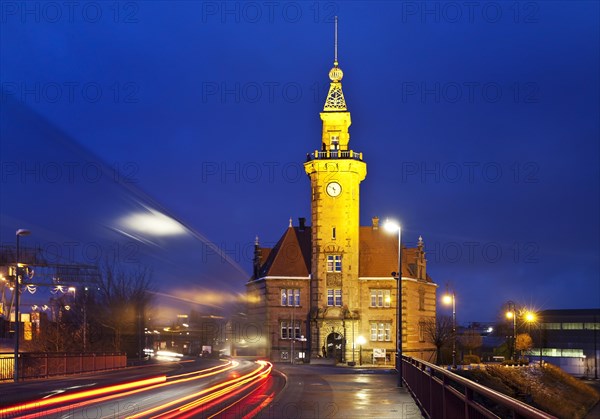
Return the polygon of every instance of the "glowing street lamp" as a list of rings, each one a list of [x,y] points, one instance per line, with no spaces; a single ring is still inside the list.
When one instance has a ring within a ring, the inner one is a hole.
[[[516,318],[517,316],[515,303],[512,301],[508,301],[507,306],[508,304],[508,310],[506,313],[506,318],[510,320],[512,320],[513,324],[513,352],[512,356],[514,362],[515,360],[516,362]]]
[[[456,358],[456,304],[455,294],[453,290],[452,293],[447,293],[442,296],[442,303],[446,305],[452,305],[452,334],[453,338],[452,347],[452,359],[453,369],[457,369]]]
[[[362,336],[358,336],[357,341],[357,342],[359,345],[359,365],[363,366],[362,365],[362,345],[366,343],[366,339]]]
[[[398,372],[398,387],[403,387],[402,358],[402,310],[401,306],[402,302],[402,295],[401,282],[402,278],[401,239],[401,227],[399,223],[390,220],[386,220],[383,226],[385,230],[391,233],[398,233],[398,268],[397,272],[392,272],[392,276],[396,278],[397,282],[397,293],[396,316],[397,329],[396,334],[397,343],[396,348],[396,368]]]
[[[543,366],[543,343],[542,328],[542,324],[538,322],[538,318],[537,313],[530,311],[526,311],[524,317],[525,321],[530,325],[533,323],[538,323],[539,330],[539,334],[540,356],[540,368],[544,367]]]
[[[19,296],[20,288],[19,284],[20,262],[20,237],[29,235],[31,232],[25,229],[20,229],[16,231],[16,257],[15,280],[15,285],[14,289],[15,295],[15,333],[14,356],[14,382],[17,382],[19,378],[18,372],[19,342],[20,329],[19,308]]]
[[[536,320],[536,315],[534,312],[528,311],[527,310],[524,317],[526,322],[529,323],[534,323]]]

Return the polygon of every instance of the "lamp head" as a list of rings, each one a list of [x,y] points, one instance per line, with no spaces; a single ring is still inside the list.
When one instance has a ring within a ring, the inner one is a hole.
[[[401,228],[400,224],[394,221],[387,219],[386,219],[383,225],[384,229],[388,232],[393,233],[398,232],[402,229]]]
[[[29,230],[25,229],[18,229],[16,232],[16,236],[26,236],[31,234],[31,232]]]

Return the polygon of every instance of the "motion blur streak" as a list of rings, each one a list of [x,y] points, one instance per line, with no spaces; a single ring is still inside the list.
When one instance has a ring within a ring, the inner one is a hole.
[[[0,410],[0,414],[23,412],[23,411],[47,406],[63,402],[74,401],[87,397],[102,395],[116,390],[106,390],[121,386],[129,386],[121,389],[133,388],[132,390],[122,393],[118,393],[86,401],[78,401],[78,407],[81,407],[114,399],[131,395],[165,386],[176,384],[187,381],[194,380],[214,375],[228,370],[238,365],[237,361],[229,361],[225,364],[206,369],[178,375],[167,378],[165,376],[157,377],[162,380],[146,384],[145,387],[133,389],[145,385],[142,384],[135,386],[135,383],[143,382],[149,380],[143,380],[119,385],[100,388],[84,392],[75,393],[50,399],[41,399],[37,401],[27,403]],[[58,413],[72,408],[71,404],[44,411],[44,413],[36,413],[26,416],[18,416],[23,419],[36,418]],[[86,396],[81,395],[89,392],[94,393]],[[194,375],[189,378],[180,378],[188,375]],[[72,398],[68,399],[69,395]]]
[[[256,416],[258,413],[272,402],[274,398],[274,392],[273,392],[267,396],[261,404],[260,404],[241,419],[250,419]]]
[[[264,361],[257,361],[261,367],[246,375],[224,383],[222,384],[229,386],[203,398],[190,403],[178,409],[181,412],[185,411],[198,406],[206,402],[213,400],[218,397],[226,394],[230,391],[247,383],[257,380],[263,380],[271,373],[272,365],[268,367]],[[212,388],[217,388],[220,386],[215,386]],[[264,370],[265,366],[268,369]]]
[[[272,368],[272,364],[262,361],[257,361],[261,366],[252,372],[246,375],[221,384],[227,386],[219,390],[200,399],[194,401],[183,406],[153,417],[154,418],[168,419],[175,418],[190,418],[197,417],[196,415],[205,408],[207,403],[222,397],[226,400],[231,398],[245,390],[245,388],[238,388],[250,383],[254,384],[263,381],[268,378]],[[222,409],[227,410],[238,402],[242,400],[243,398]],[[208,390],[219,388],[221,386],[217,385]],[[218,413],[211,416],[212,417],[218,415]],[[264,370],[265,366],[268,369]],[[233,391],[235,389],[239,390]]]
[[[202,377],[209,376],[232,368],[240,364],[236,361],[227,361],[225,364],[198,371],[194,371],[192,372],[175,375],[168,377],[169,380],[190,376],[198,374],[203,373]],[[208,372],[212,370],[214,372]]]
[[[270,373],[272,369],[272,364],[264,361],[256,361],[260,366],[248,374],[215,385],[211,387],[189,395],[176,399],[164,404],[127,417],[127,419],[133,419],[141,417],[145,417],[151,414],[170,407],[187,401],[191,399],[195,399],[200,396],[205,396],[188,404],[160,414],[154,417],[160,417],[165,418],[174,417],[178,417],[182,411],[190,409],[224,395],[236,388],[252,381],[265,379]]]
[[[259,384],[247,394],[240,398],[235,400],[231,403],[217,412],[206,418],[211,419],[217,417],[224,417],[222,415],[239,403],[243,401],[264,387],[268,382],[270,375],[259,378],[258,382]],[[184,419],[200,417],[200,413],[204,410],[210,408],[212,404],[207,404],[185,413],[180,413],[175,416],[179,419]],[[223,400],[227,400],[243,392],[248,389],[245,387],[232,392],[227,393]],[[255,414],[264,408],[267,404],[262,403],[260,407],[251,411]],[[269,403],[271,398],[273,397],[269,397]]]
[[[164,376],[155,377],[147,379],[134,381],[126,383],[90,390],[83,391],[47,399],[40,399],[36,401],[21,404],[2,409],[0,409],[0,415],[8,414],[27,410],[40,408],[60,403],[68,402],[95,396],[131,389],[138,387],[142,387],[165,382],[167,377],[163,375]]]
[[[266,375],[264,380],[261,378],[262,383],[249,393],[237,400],[232,403],[220,411],[208,417],[207,419],[211,419],[225,413],[225,412],[263,388],[268,382],[268,379],[272,376]],[[251,418],[255,416],[259,412],[271,403],[274,398],[274,392],[270,392],[272,393],[266,396],[265,400],[252,410],[248,415],[244,416],[244,418]],[[194,417],[195,412],[192,412],[192,414],[181,416],[182,419],[185,419]],[[242,389],[232,394],[236,394],[244,390]]]

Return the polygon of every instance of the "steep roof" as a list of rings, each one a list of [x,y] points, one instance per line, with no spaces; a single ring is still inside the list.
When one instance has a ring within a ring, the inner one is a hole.
[[[273,248],[261,248],[261,255],[260,268],[256,279],[271,276],[306,277],[311,273],[312,240],[310,227],[289,227]],[[397,236],[386,232],[380,229],[375,229],[371,226],[361,226],[359,232],[359,244],[360,248],[359,263],[359,277],[370,277],[391,278],[391,273],[397,271],[398,257],[398,243]],[[402,276],[417,278],[417,268],[416,261],[419,249],[415,248],[402,247]],[[427,274],[427,282],[433,282],[430,278]]]
[[[261,249],[262,259],[258,277],[261,278],[267,276],[287,276],[306,277],[310,274],[311,246],[311,231],[310,227],[304,227],[301,231],[299,227],[289,227],[275,246],[271,249]],[[268,252],[266,256],[264,254]]]
[[[388,233],[384,230],[380,229],[375,229],[371,226],[361,226],[359,231],[360,241],[359,277],[391,277],[391,273],[398,271],[398,240],[397,235]],[[418,249],[403,246],[401,254],[402,258],[402,276],[417,278],[417,270],[416,261]],[[427,280],[432,283],[431,278],[427,275]]]

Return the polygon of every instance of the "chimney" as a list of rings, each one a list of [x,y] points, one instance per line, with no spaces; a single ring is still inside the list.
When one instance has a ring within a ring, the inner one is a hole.
[[[258,235],[257,235],[255,239],[254,248],[253,269],[253,271],[254,279],[258,279],[259,273],[260,273],[261,261],[261,249],[260,247]]]
[[[304,217],[299,217],[299,231],[304,231],[305,229],[306,218]]]
[[[379,226],[379,218],[376,216],[372,218],[372,226],[373,230],[378,230]]]

